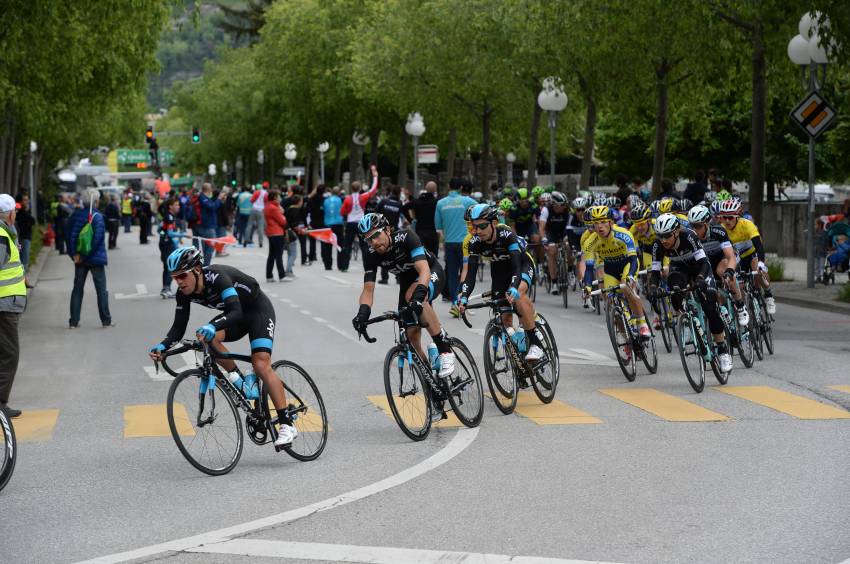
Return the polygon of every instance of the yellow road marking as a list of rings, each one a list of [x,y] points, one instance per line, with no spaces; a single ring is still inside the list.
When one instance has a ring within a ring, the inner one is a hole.
[[[753,402],[800,419],[818,420],[823,419],[850,419],[850,412],[804,397],[766,386],[739,386],[737,387],[714,387],[715,390]]]
[[[423,393],[407,397],[404,404],[408,409],[401,409],[402,413],[406,415],[405,419],[410,418],[409,420],[413,428],[421,427],[424,421],[425,412],[425,401]],[[394,420],[389,403],[385,395],[371,395],[367,397],[371,403],[378,407]],[[441,428],[462,427],[463,425],[453,412],[447,410],[447,418],[433,425],[434,427]]]
[[[646,411],[668,421],[683,422],[726,421],[729,417],[702,407],[698,405],[671,395],[653,389],[643,388],[634,388],[632,389],[599,389],[602,393]]]
[[[154,404],[152,405],[132,405],[124,406],[124,438],[153,437],[162,437],[171,436],[167,418],[166,404]],[[179,435],[191,436],[195,434],[187,412],[182,404],[174,403],[175,422]]]
[[[559,400],[554,400],[549,404],[542,404],[532,392],[521,392],[517,400],[516,412],[540,425],[596,424],[603,421]]]
[[[51,439],[58,419],[59,409],[50,409],[48,410],[28,410],[22,411],[22,415],[14,419],[12,423],[15,430],[16,440],[23,442],[33,442],[46,441]]]
[[[850,393],[850,385],[836,385],[834,386],[829,386],[830,389],[832,389],[848,393]]]

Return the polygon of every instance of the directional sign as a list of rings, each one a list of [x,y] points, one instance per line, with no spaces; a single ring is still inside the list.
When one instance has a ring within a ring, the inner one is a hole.
[[[286,167],[281,170],[283,176],[305,176],[305,168],[302,166],[294,166],[292,167]]]
[[[792,118],[811,138],[817,138],[822,132],[826,130],[836,117],[836,111],[829,103],[825,101],[819,93],[815,91],[808,94],[791,113]]]
[[[434,164],[438,162],[439,155],[438,153],[438,145],[418,145],[418,162],[421,164]]]
[[[151,164],[150,159],[150,151],[146,149],[117,149],[117,162],[119,166],[134,166],[140,163]],[[169,166],[174,160],[174,151],[167,149],[159,149],[159,160],[161,166]]]

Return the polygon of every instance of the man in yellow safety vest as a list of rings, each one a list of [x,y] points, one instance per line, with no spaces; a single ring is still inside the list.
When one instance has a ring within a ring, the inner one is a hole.
[[[19,351],[18,326],[20,314],[24,311],[26,304],[26,288],[24,276],[24,267],[21,263],[15,227],[16,203],[9,194],[0,194],[0,352],[0,409],[4,410],[9,417],[17,417],[22,413],[7,406],[18,363]]]

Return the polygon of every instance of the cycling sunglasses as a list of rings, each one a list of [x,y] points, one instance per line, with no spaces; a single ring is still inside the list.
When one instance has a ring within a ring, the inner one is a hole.
[[[378,236],[382,233],[382,230],[378,230],[368,236],[364,236],[363,239],[368,242],[376,240]]]
[[[190,271],[180,273],[171,275],[172,279],[179,281],[185,280],[189,275]]]
[[[485,223],[472,223],[472,227],[478,230],[483,230],[490,226],[489,222]]]
[[[675,233],[673,232],[669,232],[671,233],[667,233],[658,235],[659,238],[663,240],[665,240],[669,239],[673,237]]]

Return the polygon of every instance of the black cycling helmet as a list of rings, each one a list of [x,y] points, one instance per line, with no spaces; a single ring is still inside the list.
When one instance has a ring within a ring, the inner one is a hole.
[[[481,220],[490,221],[498,219],[498,207],[488,204],[478,204],[469,209],[470,216],[470,220]]]
[[[180,247],[173,251],[168,257],[166,261],[166,265],[170,274],[178,274],[189,271],[198,266],[202,266],[203,262],[203,257],[201,252],[195,247]]]
[[[379,229],[390,226],[384,215],[377,213],[368,213],[358,222],[358,231],[360,235],[364,235],[367,233],[376,229]]]

